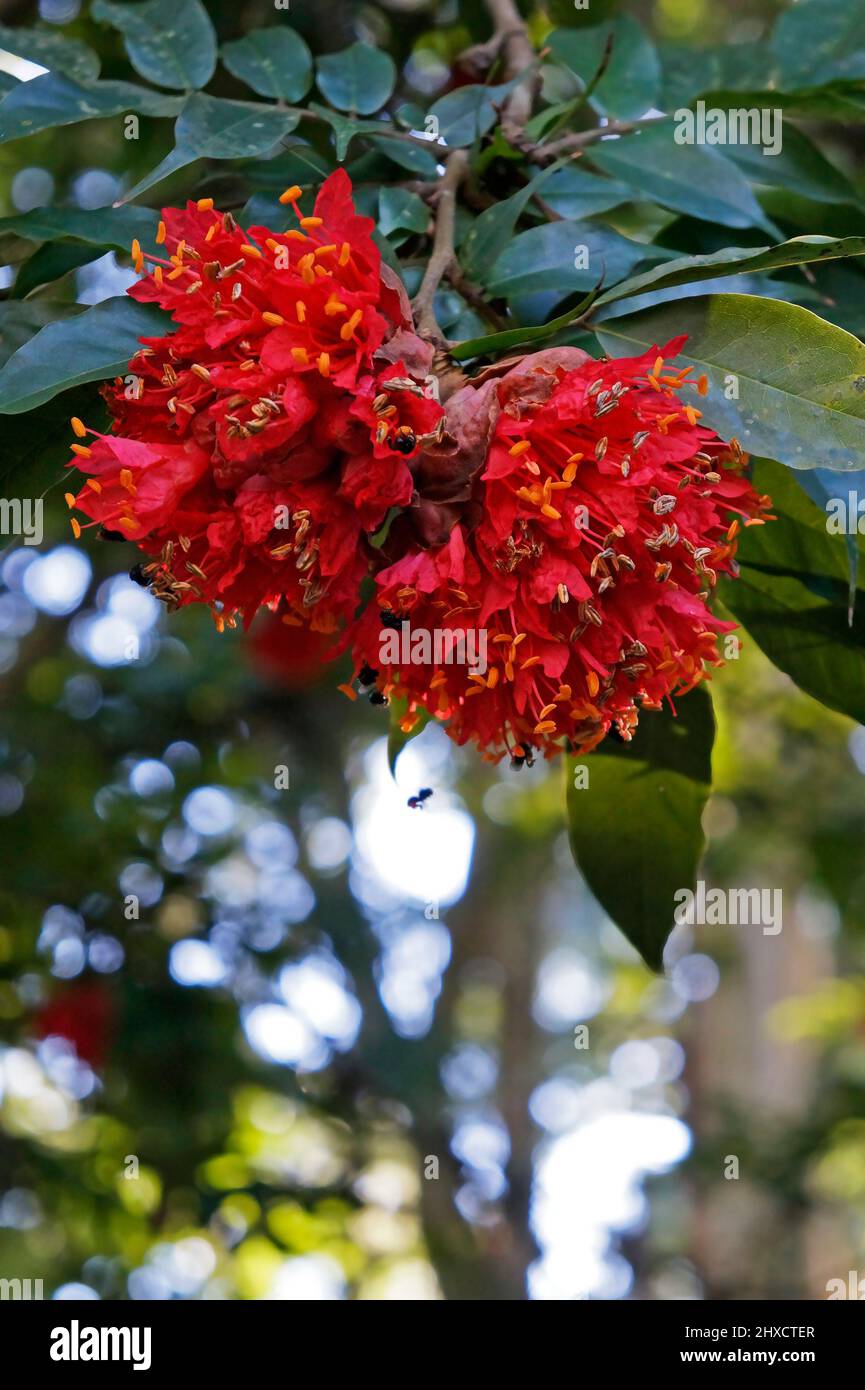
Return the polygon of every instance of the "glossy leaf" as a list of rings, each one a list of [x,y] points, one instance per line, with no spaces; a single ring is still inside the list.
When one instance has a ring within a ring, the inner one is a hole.
[[[600,295],[596,303],[598,307],[653,290],[716,278],[725,274],[741,274],[747,272],[764,272],[793,265],[821,262],[865,255],[865,238],[834,238],[815,236],[801,236],[773,247],[745,248],[732,247],[707,255],[681,258],[659,266],[611,287]]]
[[[751,296],[723,294],[690,299],[598,325],[597,334],[611,356],[637,355],[684,332],[689,338],[677,360],[708,376],[711,390],[700,404],[706,422],[726,438],[736,435],[747,452],[775,458],[794,468],[828,467],[849,470],[861,467],[865,451],[865,344],[801,306]]]
[[[704,844],[701,816],[711,789],[711,757],[714,738],[714,720],[710,696],[703,685],[676,701],[676,716],[666,707],[660,712],[644,711],[632,743],[620,744],[607,739],[585,759],[566,757],[568,831],[571,847],[578,866],[595,897],[652,969],[661,969],[664,945],[673,926],[677,891],[693,888]],[[581,764],[588,770],[588,787],[577,787],[574,773]]]
[[[96,118],[113,116],[130,111],[152,116],[174,116],[180,111],[181,103],[178,99],[121,81],[107,81],[85,86],[61,74],[49,72],[12,88],[0,103],[0,144],[48,129]]]
[[[323,95],[337,110],[363,115],[368,115],[379,111],[391,95],[396,81],[396,66],[388,54],[365,43],[355,43],[348,49],[319,58],[317,64],[317,84]]]
[[[714,147],[675,143],[675,122],[658,120],[640,130],[616,139],[608,139],[590,147],[589,158],[598,168],[629,186],[637,197],[658,202],[664,207],[731,228],[762,227],[774,235],[777,230],[765,216],[745,177],[734,164]]]
[[[0,372],[0,413],[15,414],[31,410],[71,387],[123,373],[139,346],[139,338],[164,333],[167,317],[154,306],[139,304],[127,296],[120,296],[91,307],[73,318],[47,324],[8,360]]]
[[[637,20],[628,15],[622,15],[611,23],[588,28],[556,30],[547,40],[554,56],[579,78],[584,89],[592,82],[603,64],[607,42],[612,41],[612,47],[606,68],[590,95],[591,104],[602,114],[622,119],[638,118],[656,104],[661,74],[660,62],[653,44]]]
[[[87,45],[78,39],[66,37],[52,28],[11,27],[0,24],[0,49],[54,72],[62,73],[74,79],[85,82],[97,79],[100,69],[99,56]]]
[[[603,275],[607,283],[616,281],[629,274],[641,262],[662,258],[666,253],[659,248],[632,241],[607,228],[590,223],[579,223],[563,220],[528,229],[513,239],[505,252],[490,269],[483,282],[491,293],[510,297],[535,291],[555,291],[559,300],[574,292],[590,290]]]
[[[117,4],[107,0],[96,0],[91,9],[92,18],[106,21],[123,34],[130,61],[137,72],[147,80],[164,87],[187,90],[203,87],[212,77],[216,63],[217,45],[213,25],[201,0],[146,0],[133,4]]]
[[[312,57],[308,46],[300,35],[288,27],[271,27],[252,31],[241,39],[225,44],[221,51],[222,60],[231,73],[260,95],[292,102],[302,100],[312,84]]]
[[[851,624],[848,609],[848,567],[846,537],[828,533],[826,508],[817,506],[799,487],[796,478],[777,462],[759,459],[754,471],[755,486],[772,497],[776,521],[742,531],[738,551],[740,579],[721,581],[720,598],[774,664],[816,700],[860,722],[865,722],[865,598],[860,589]],[[835,474],[834,495],[846,502],[849,488],[861,499],[865,494],[847,475]],[[860,560],[863,539],[857,534],[850,538]]]

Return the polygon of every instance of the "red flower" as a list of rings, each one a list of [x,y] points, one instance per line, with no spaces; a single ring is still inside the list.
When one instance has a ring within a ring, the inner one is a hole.
[[[518,764],[540,749],[550,757],[565,739],[576,752],[592,749],[611,729],[630,740],[640,708],[653,708],[708,678],[707,666],[720,664],[716,638],[732,626],[714,618],[707,605],[718,573],[735,574],[736,535],[741,525],[761,524],[770,499],[758,497],[742,473],[744,459],[735,440],[727,445],[700,423],[691,375],[664,369],[664,359],[680,350],[683,338],[641,358],[598,362],[567,349],[538,353],[524,360],[497,383],[494,436],[474,498],[481,521],[455,524],[447,543],[427,551],[414,545],[377,578],[377,599],[360,621],[354,647],[357,665],[376,669],[379,690],[408,702],[404,728],[412,727],[422,707],[446,722],[458,743],[472,739],[496,761],[508,752]],[[391,629],[406,619],[405,644],[394,661],[383,659],[382,610]],[[486,658],[468,667],[448,659],[449,646],[475,657],[485,639]],[[412,634],[441,633],[439,652],[431,660]]]
[[[218,625],[250,620],[261,605],[284,605],[327,632],[354,614],[361,582],[374,557],[364,541],[393,507],[408,505],[414,486],[407,458],[438,425],[443,412],[419,384],[430,370],[432,351],[413,333],[408,300],[397,277],[383,264],[371,236],[373,222],[354,213],[349,177],[341,169],[323,183],[311,217],[300,216],[298,187],[282,195],[298,215],[298,228],[275,234],[260,226],[243,233],[231,216],[217,214],[210,199],[165,212],[158,239],[169,254],[129,292],[138,300],[156,302],[171,313],[175,326],[169,334],[148,340],[129,365],[139,387],[118,380],[105,392],[114,417],[113,433],[74,447],[76,466],[91,475],[80,492],[66,499],[107,531],[134,541],[152,558],[140,575],[172,608],[200,600],[213,606]],[[144,257],[136,243],[132,250],[143,271]],[[77,419],[72,424],[80,438],[87,433]]]

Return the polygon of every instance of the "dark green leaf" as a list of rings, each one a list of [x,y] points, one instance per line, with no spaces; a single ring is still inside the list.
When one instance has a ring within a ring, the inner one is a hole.
[[[537,192],[549,182],[557,170],[557,166],[553,165],[537,175],[516,193],[484,210],[472,225],[460,249],[460,258],[464,269],[469,278],[477,278],[483,281],[498,258],[505,250],[512,237],[520,217],[536,191]]]
[[[603,276],[608,282],[614,282],[629,274],[640,262],[662,258],[666,253],[662,249],[632,241],[607,228],[592,224],[562,220],[532,228],[517,236],[485,277],[486,288],[493,294],[511,297],[535,291],[555,291],[559,301],[574,292],[590,290]],[[587,256],[582,253],[578,248],[586,248]]]
[[[780,16],[770,41],[770,51],[776,65],[777,85],[784,89],[819,86],[841,79],[865,79],[865,12],[855,0],[799,0],[796,4]]]
[[[272,27],[253,31],[241,39],[225,44],[221,51],[222,60],[229,71],[259,94],[293,103],[303,99],[312,83],[312,59],[309,48],[301,36],[288,27]]]
[[[741,534],[738,555],[740,579],[721,581],[720,598],[776,666],[790,676],[799,687],[824,704],[865,724],[865,599],[860,591],[851,626],[848,615],[848,567],[844,536],[828,534],[826,510],[815,505],[797,484],[797,479],[776,461],[758,460],[753,474],[756,487],[772,496],[775,521],[747,529]],[[846,501],[849,487],[862,499],[862,487],[857,490],[846,475],[835,475],[835,496]],[[856,534],[857,560],[861,557],[862,538]]]
[[[300,118],[297,114],[264,104],[232,101],[197,92],[188,99],[175,125],[176,146],[157,167],[148,172],[124,197],[127,202],[140,195],[173,173],[200,158],[227,160],[259,157],[272,151],[286,135],[295,129]]]
[[[351,142],[356,136],[368,134],[379,135],[383,127],[382,121],[366,121],[340,115],[315,103],[310,103],[310,110],[330,125],[334,133],[336,156],[339,163],[345,160]]]
[[[431,106],[429,114],[438,121],[438,137],[452,147],[469,146],[489,131],[496,122],[497,116],[496,106],[500,104],[510,89],[510,84],[490,87],[478,84],[457,88],[439,99]]]
[[[0,234],[13,233],[33,240],[46,241],[58,238],[72,238],[100,247],[128,250],[134,238],[142,243],[153,242],[158,226],[158,216],[148,209],[128,208],[106,208],[87,210],[68,207],[42,208],[0,219]]]
[[[49,72],[14,87],[0,102],[0,143],[30,135],[43,130],[100,117],[108,117],[131,111],[153,116],[174,116],[181,108],[180,100],[124,82],[107,81],[84,86],[63,75]]]
[[[165,330],[166,316],[154,306],[140,304],[125,295],[94,306],[73,318],[48,324],[13,355],[0,371],[0,413],[15,414],[31,410],[70,387],[124,373],[130,360],[138,349],[140,337],[157,335]]]
[[[0,301],[0,366],[4,363],[39,331],[47,324],[78,311],[78,306],[46,300],[23,302],[19,300]]]
[[[379,230],[383,236],[387,236],[396,229],[400,228],[419,233],[425,231],[430,221],[429,210],[423,200],[415,193],[396,187],[383,187],[379,193]]]
[[[18,272],[12,292],[16,299],[22,299],[36,289],[61,278],[73,270],[98,258],[103,254],[102,249],[81,241],[58,239],[44,244],[22,265]]]
[[[261,103],[231,101],[196,92],[187,102],[176,124],[177,145],[189,149],[195,156],[218,159],[231,159],[261,156],[275,147],[284,136],[294,130],[299,120],[298,115]]]
[[[746,451],[775,459],[795,468],[826,467],[849,470],[861,467],[865,451],[865,344],[798,305],[750,296],[724,294],[690,299],[599,325],[596,333],[612,357],[642,353],[683,333],[689,338],[678,358],[708,375],[711,391],[700,403],[706,422],[726,439],[736,434]]]
[[[602,170],[628,185],[636,196],[689,215],[732,228],[761,227],[776,235],[778,231],[764,215],[745,177],[732,162],[712,147],[675,143],[676,122],[658,120],[640,130],[617,139],[604,140],[590,148],[590,159]]]
[[[727,146],[727,155],[753,182],[778,186],[814,200],[833,204],[847,202],[861,205],[861,199],[847,178],[827,160],[818,148],[789,121],[784,124],[782,148],[776,155],[764,155],[761,147],[748,144]]]
[[[81,40],[66,37],[49,28],[10,27],[0,24],[0,49],[52,71],[62,73],[74,79],[85,82],[97,79],[100,69],[99,56]]]
[[[614,179],[599,176],[576,167],[571,163],[567,168],[555,169],[548,183],[544,185],[543,200],[561,217],[576,221],[602,213],[634,198],[633,189]]]
[[[365,115],[379,111],[391,95],[396,81],[396,67],[390,55],[365,43],[356,43],[348,49],[319,58],[317,64],[317,85],[326,98],[337,110]]]
[[[450,353],[455,360],[462,361],[475,357],[500,353],[525,345],[541,342],[570,327],[576,318],[588,309],[594,298],[593,290],[579,304],[544,324],[533,327],[519,327],[494,334],[470,339],[451,346]]]
[[[607,739],[583,762],[570,756],[566,759],[568,828],[574,858],[595,897],[653,970],[661,969],[664,944],[674,924],[677,891],[693,888],[705,841],[700,819],[711,788],[711,756],[714,737],[714,719],[709,694],[703,685],[676,701],[676,718],[666,707],[660,712],[644,711],[632,743],[619,745]],[[582,764],[588,769],[588,787],[575,786],[575,769]]]
[[[787,266],[865,255],[865,238],[835,238],[802,236],[773,247],[747,248],[729,248],[707,255],[687,257],[668,262],[614,286],[600,295],[596,303],[598,307],[655,289],[713,279],[720,275],[763,272]]]
[[[106,21],[123,34],[130,61],[139,74],[156,85],[187,90],[203,87],[211,78],[215,69],[217,49],[215,31],[206,10],[199,0],[147,0],[133,4],[118,4],[105,0],[96,0],[91,9],[92,18]]]
[[[656,104],[661,72],[659,60],[653,45],[636,19],[623,14],[611,23],[589,28],[556,30],[547,41],[555,56],[577,76],[584,88],[590,84],[601,66],[608,41],[612,38],[612,51],[605,71],[591,93],[591,103],[602,114],[622,119],[639,118]]]

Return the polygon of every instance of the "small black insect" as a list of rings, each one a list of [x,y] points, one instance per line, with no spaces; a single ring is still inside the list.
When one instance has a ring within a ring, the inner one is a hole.
[[[408,798],[407,804],[410,809],[423,809],[424,802],[434,794],[432,788],[421,788],[416,796]]]
[[[401,629],[403,620],[400,617],[389,610],[382,610],[380,613],[380,619],[383,627],[397,630]]]
[[[129,572],[129,578],[135,583],[143,587],[149,587],[149,581],[144,571],[144,565],[138,562]]]
[[[358,677],[359,681],[362,686],[371,686],[375,681],[378,673],[375,669],[371,668],[368,664],[364,664],[361,669]]]
[[[383,693],[377,690],[373,690],[369,697],[370,704],[376,706],[384,706],[388,704],[388,699]]]
[[[417,445],[417,437],[413,430],[408,427],[401,427],[398,433],[391,437],[388,441],[388,446],[391,450],[407,456],[412,453]]]
[[[122,532],[111,530],[102,525],[98,533],[98,539],[109,542],[126,542],[128,538]]]
[[[518,769],[524,766],[532,767],[534,763],[534,751],[531,745],[524,742],[520,747],[521,752],[516,752],[512,755],[510,764],[513,769]]]

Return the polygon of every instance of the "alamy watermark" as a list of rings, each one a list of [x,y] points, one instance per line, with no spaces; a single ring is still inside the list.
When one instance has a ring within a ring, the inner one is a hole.
[[[44,535],[43,524],[43,499],[0,498],[0,535],[22,537],[25,545],[35,546],[41,544]]]
[[[735,108],[728,110],[717,108],[707,108],[704,100],[698,100],[695,110],[680,108],[674,112],[675,127],[673,140],[680,145],[761,145],[763,156],[776,156],[781,153],[783,138],[783,111],[779,108]]]
[[[414,664],[427,666],[462,665],[468,667],[471,674],[484,675],[488,668],[487,629],[433,628],[412,627],[405,619],[398,628],[382,628],[379,634],[379,665],[384,666],[400,667]]]
[[[674,920],[677,925],[699,925],[730,926],[753,925],[762,927],[763,935],[778,935],[782,929],[782,888],[707,889],[706,882],[699,880],[695,892],[687,887],[674,892]]]

